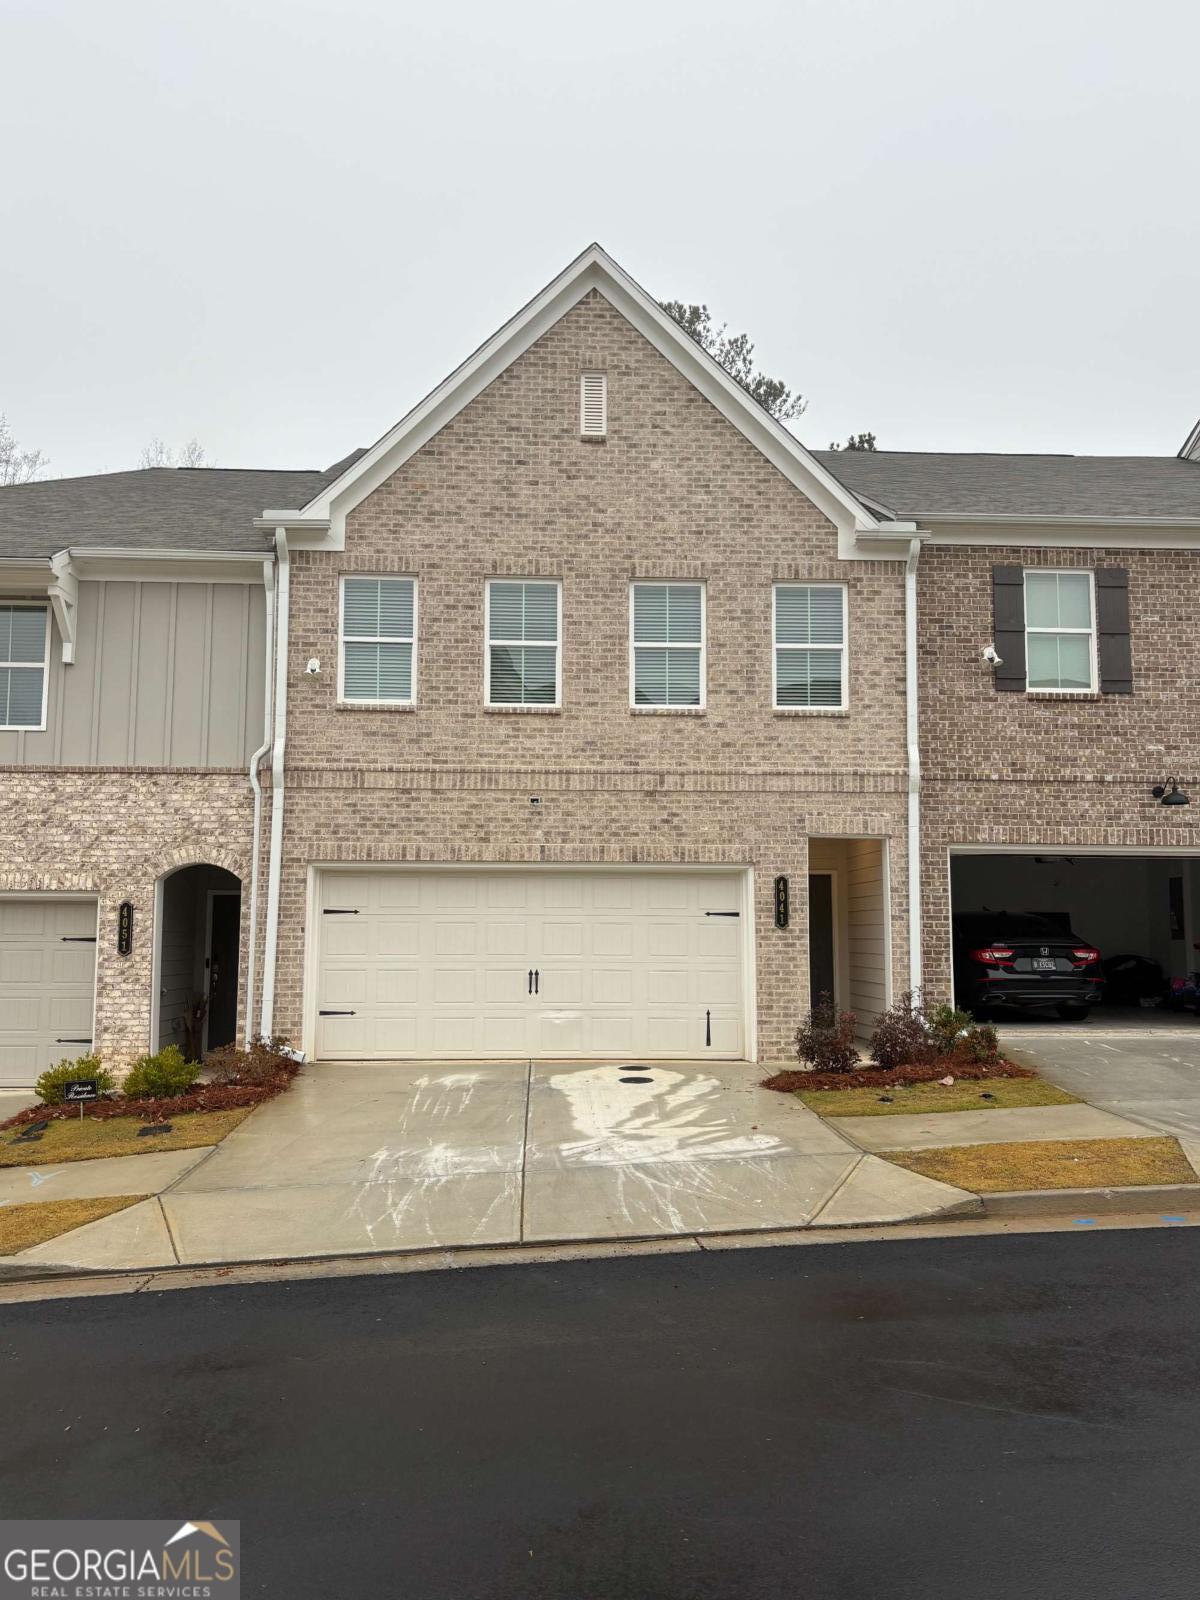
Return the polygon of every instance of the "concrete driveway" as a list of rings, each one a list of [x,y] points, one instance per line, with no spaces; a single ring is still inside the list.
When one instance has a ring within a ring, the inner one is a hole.
[[[1015,1059],[1035,1065],[1049,1080],[1106,1111],[1186,1139],[1200,1139],[1200,1021],[1190,1015],[1156,1017],[1137,1028],[1127,1020],[1115,1026],[1105,1026],[1102,1012],[1083,1027],[1057,1025],[1004,1027],[1000,1033],[1005,1046]]]
[[[606,1240],[894,1222],[978,1207],[975,1197],[886,1163],[820,1121],[794,1098],[759,1088],[761,1069],[745,1063],[655,1066],[519,1064],[348,1064],[309,1064],[288,1093],[268,1104],[150,1200],[21,1254],[23,1261],[98,1267],[143,1266],[473,1246]]]

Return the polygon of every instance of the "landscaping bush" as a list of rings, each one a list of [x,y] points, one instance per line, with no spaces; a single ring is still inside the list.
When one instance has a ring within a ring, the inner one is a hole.
[[[185,1094],[193,1087],[200,1075],[200,1065],[185,1060],[179,1048],[172,1044],[155,1053],[138,1058],[122,1084],[123,1094],[130,1099],[171,1098]]]
[[[65,1083],[72,1080],[91,1079],[96,1081],[98,1093],[104,1095],[111,1093],[115,1086],[112,1074],[102,1067],[100,1059],[97,1055],[86,1055],[76,1059],[60,1063],[42,1073],[35,1083],[35,1090],[44,1106],[63,1104]]]
[[[224,1046],[210,1053],[205,1062],[205,1076],[214,1085],[264,1085],[273,1083],[282,1076],[290,1079],[298,1071],[297,1063],[285,1053],[288,1041],[283,1037],[258,1038],[252,1040],[246,1050],[234,1045]]]
[[[822,994],[812,1008],[807,1019],[796,1031],[795,1042],[799,1060],[819,1072],[846,1072],[854,1070],[859,1065],[859,1053],[855,1043],[856,1015],[850,1012],[838,1012],[830,995]]]
[[[949,1055],[954,1052],[962,1036],[967,1035],[974,1024],[972,1016],[967,1012],[945,1003],[937,1005],[928,1015],[927,1022],[938,1055]]]
[[[994,1065],[1002,1060],[998,1033],[992,1024],[972,1024],[956,1040],[949,1058],[955,1069],[959,1071],[964,1064],[985,1065]]]
[[[925,1015],[917,991],[905,991],[893,1005],[879,1015],[870,1042],[872,1057],[879,1067],[890,1070],[907,1066],[928,1065],[934,1061],[938,1053],[937,1045]]]

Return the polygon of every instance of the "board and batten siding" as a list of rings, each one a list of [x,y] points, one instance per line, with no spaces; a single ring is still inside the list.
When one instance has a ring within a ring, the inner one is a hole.
[[[46,729],[0,732],[0,763],[36,766],[120,766],[228,768],[244,766],[263,739],[265,602],[260,584],[146,581],[86,581],[80,584],[74,665],[63,665],[58,630],[52,625]]]
[[[887,910],[884,876],[884,849],[882,841],[875,839],[849,840],[844,847],[847,869],[847,930],[849,981],[849,1008],[856,1012],[861,1030],[870,1033],[879,1014],[888,1005],[887,942],[886,922]]]

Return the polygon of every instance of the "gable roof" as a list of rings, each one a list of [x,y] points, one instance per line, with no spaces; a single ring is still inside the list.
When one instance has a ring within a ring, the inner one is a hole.
[[[849,488],[896,518],[924,520],[1024,519],[1173,522],[1200,518],[1200,464],[1175,457],[1137,456],[1095,456],[866,451],[816,451],[815,456]]]
[[[344,470],[348,459],[324,471],[252,470],[209,468],[155,468],[33,482],[0,488],[0,558],[44,558],[69,548],[173,549],[222,552],[266,550],[266,538],[253,522],[267,503],[309,499]]]
[[[774,465],[829,517],[841,534],[851,538],[855,529],[873,529],[879,521],[854,493],[760,405],[630,277],[600,245],[592,244],[424,399],[334,480],[278,519],[301,532],[308,522],[317,541],[339,549],[344,543],[345,516],[591,291],[598,291]]]

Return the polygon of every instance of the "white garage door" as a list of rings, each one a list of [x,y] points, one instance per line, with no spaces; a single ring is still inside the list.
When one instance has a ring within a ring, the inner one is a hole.
[[[29,1086],[49,1065],[86,1053],[92,1043],[97,914],[95,902],[65,901],[46,896],[35,900],[0,900],[0,1085]]]
[[[320,875],[315,1051],[318,1058],[446,1058],[741,1057],[744,1051],[742,877],[736,873],[510,871],[350,873],[328,870]]]

